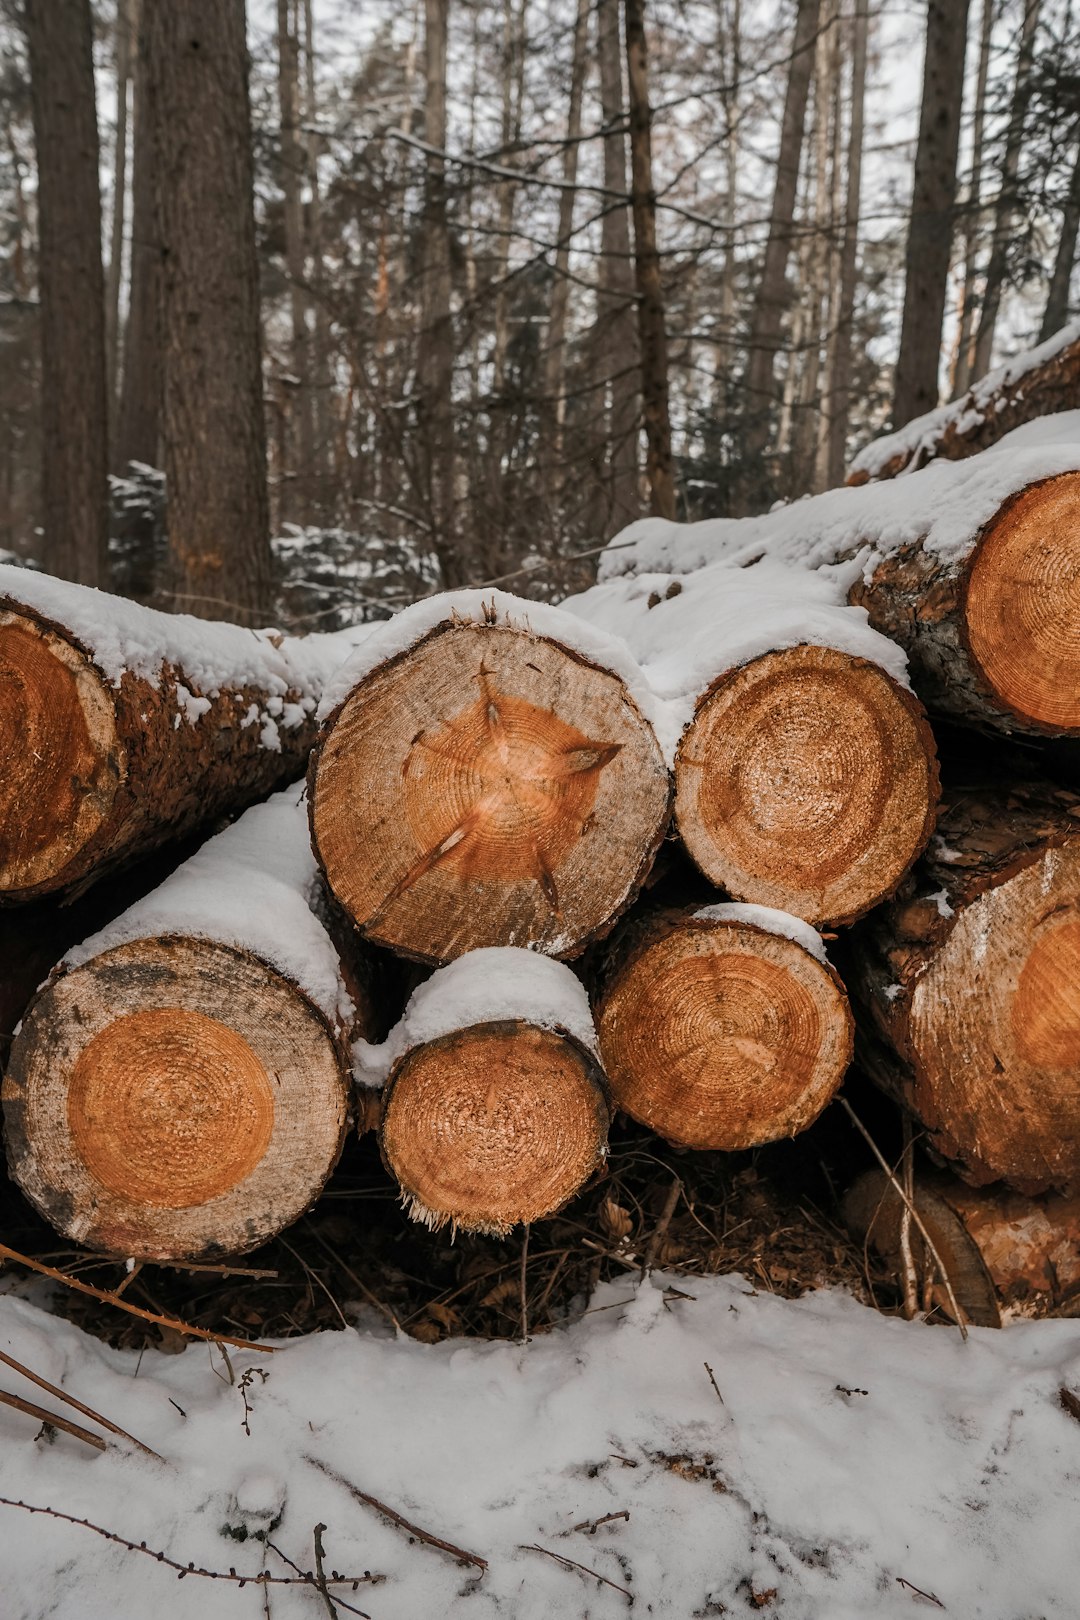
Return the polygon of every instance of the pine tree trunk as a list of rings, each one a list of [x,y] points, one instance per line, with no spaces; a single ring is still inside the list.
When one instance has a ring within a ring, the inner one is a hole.
[[[41,309],[44,563],[53,574],[93,586],[107,582],[107,414],[104,281],[102,272],[98,134],[95,111],[90,0],[27,0],[25,13],[38,176],[39,290]]]
[[[253,169],[243,0],[220,0],[210,7],[197,0],[171,0],[168,5],[148,3],[148,65],[155,149],[156,216],[163,260],[162,332],[164,387],[162,419],[168,499],[167,526],[175,606],[209,617],[260,623],[268,613],[271,591],[266,446],[261,377],[259,288],[253,205]]]
[[[983,0],[972,143],[972,164],[963,231],[965,246],[961,316],[951,398],[959,398],[971,384],[974,355],[972,346],[978,300],[975,288],[977,273],[977,257],[979,245],[988,78],[995,5],[994,0]]]
[[[870,0],[856,0],[853,27],[850,125],[848,135],[846,192],[840,266],[840,291],[828,426],[828,487],[836,487],[844,482],[847,457],[847,442],[850,419],[854,337],[854,323],[861,194],[865,96],[867,69]]]
[[[160,419],[162,352],[160,321],[162,253],[155,214],[154,143],[151,122],[152,109],[147,58],[148,16],[153,0],[141,0],[135,65],[131,252],[129,308],[123,350],[123,370],[115,461],[121,469],[133,461],[156,467],[161,465],[159,431]]]
[[[292,408],[290,413],[295,429],[283,489],[291,493],[282,501],[284,518],[308,517],[314,434],[312,410],[308,299],[306,291],[306,253],[302,191],[306,158],[299,134],[299,43],[292,0],[277,0],[278,93],[281,131],[280,142],[281,182],[284,201],[285,262],[288,280],[291,328]]]
[[[963,82],[969,0],[928,0],[922,98],[905,271],[905,299],[892,414],[895,428],[937,406],[942,329],[953,235],[957,161],[962,101],[957,89]]]
[[[311,475],[314,480],[317,520],[323,523],[334,508],[331,474],[334,398],[330,359],[330,327],[323,245],[322,204],[318,163],[320,142],[317,130],[319,110],[316,86],[314,29],[312,0],[303,0],[305,37],[304,50],[305,72],[305,119],[309,129],[306,143],[307,177],[310,195],[308,204],[312,297],[314,308],[314,327],[310,371],[313,395],[314,442]]]
[[[128,122],[128,101],[135,16],[134,0],[121,0],[117,7],[115,27],[116,73],[116,123],[113,171],[113,191],[110,232],[110,250],[106,290],[106,330],[107,392],[110,420],[115,425],[120,354],[119,304],[122,279],[126,210]]]
[[[609,505],[601,531],[613,534],[640,515],[638,458],[640,367],[628,209],[608,197],[601,225],[601,253],[597,317],[601,340],[597,345],[598,361],[608,382],[610,404],[607,416],[607,458],[610,481]],[[597,0],[597,48],[603,128],[604,187],[606,191],[629,197],[626,160],[626,109],[623,80],[619,0]]]
[[[551,498],[557,509],[565,470],[563,436],[566,407],[565,393],[566,351],[570,296],[569,267],[580,143],[582,106],[587,64],[586,50],[589,0],[578,0],[573,42],[570,91],[562,175],[563,188],[560,192],[553,286],[547,332],[544,372],[544,388],[546,411],[549,417],[549,457],[552,474]]]
[[[1080,143],[1079,141],[1071,173],[1069,190],[1062,215],[1062,224],[1038,342],[1044,342],[1061,330],[1069,317],[1069,296],[1073,271],[1075,264],[1078,233],[1080,229]]]

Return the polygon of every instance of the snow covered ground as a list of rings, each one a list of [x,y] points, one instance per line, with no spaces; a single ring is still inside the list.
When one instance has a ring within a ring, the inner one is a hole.
[[[941,1611],[970,1620],[1074,1620],[1080,1608],[1080,1423],[1060,1403],[1061,1386],[1080,1392],[1080,1322],[1044,1321],[970,1333],[885,1318],[834,1291],[783,1302],[740,1279],[628,1279],[602,1288],[576,1324],[523,1346],[452,1339],[431,1347],[366,1329],[313,1336],[268,1355],[231,1351],[232,1379],[218,1350],[195,1344],[178,1354],[116,1352],[20,1298],[0,1298],[0,1347],[128,1429],[168,1460],[159,1463],[119,1441],[102,1454],[63,1434],[36,1440],[37,1421],[0,1407],[0,1495],[75,1516],[207,1570],[297,1577],[284,1558],[250,1535],[276,1521],[268,1539],[302,1571],[314,1568],[313,1531],[321,1525],[327,1571],[385,1576],[378,1584],[330,1587],[340,1617],[360,1610],[378,1620],[602,1618],[627,1612],[680,1617],[763,1613],[798,1620],[859,1620]],[[314,1620],[333,1611],[311,1586],[253,1587],[176,1572],[79,1526],[3,1504],[0,1508],[0,1612],[5,1620],[216,1620],[231,1617]],[[349,1484],[433,1536],[487,1562],[471,1566],[409,1534],[349,1491]],[[56,1402],[3,1367],[2,1386],[55,1409]]]

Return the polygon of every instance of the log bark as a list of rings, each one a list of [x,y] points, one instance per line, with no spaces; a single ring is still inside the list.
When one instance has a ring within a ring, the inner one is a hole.
[[[1008,793],[966,792],[945,807],[929,850],[893,902],[860,925],[848,983],[861,1014],[862,1060],[874,1079],[924,1124],[933,1154],[954,1164],[962,1179],[977,1186],[1001,1179],[1024,1194],[1080,1188],[1080,929],[1080,798],[1069,792],[1026,786]]]
[[[942,1173],[925,1172],[916,1179],[914,1204],[944,1262],[958,1304],[972,1324],[999,1328],[1009,1319],[1077,1314],[1080,1304],[1080,1198],[1051,1195],[1032,1199],[1000,1187],[973,1189]],[[861,1176],[844,1198],[844,1217],[857,1236],[868,1241],[889,1265],[898,1268],[901,1200],[882,1172],[874,1169]],[[930,1303],[952,1315],[947,1294],[939,1281],[930,1283]],[[913,1229],[912,1240],[918,1270],[926,1277],[929,1269],[921,1236]]]
[[[310,638],[310,643],[167,615],[10,568],[0,581],[0,906],[86,885],[132,857],[208,825],[263,796],[302,770],[315,735],[314,711],[325,680],[347,650],[336,638]]]
[[[513,623],[447,618],[361,679],[325,723],[309,772],[313,844],[332,891],[368,938],[421,961],[445,961],[486,944],[528,945],[554,956],[573,956],[606,930],[637,893],[665,832],[669,809],[670,780],[651,729],[621,679],[550,638]]]
[[[696,912],[662,914],[627,925],[622,940],[610,948],[597,1009],[597,1027],[614,1105],[674,1143],[692,1148],[736,1151],[794,1135],[809,1126],[834,1095],[852,1058],[853,1022],[842,983],[834,971],[799,942],[746,920],[750,908],[719,906]]]
[[[252,812],[209,844],[157,891],[63,962],[34,1001],[14,1041],[2,1092],[9,1170],[30,1201],[65,1236],[105,1253],[157,1260],[198,1258],[244,1252],[267,1240],[311,1205],[337,1160],[349,1120],[347,1036],[370,1031],[370,1009],[360,1003],[354,1032],[340,1017],[346,991],[329,937],[308,906],[313,869],[298,789]]]
[[[690,856],[709,880],[737,899],[782,909],[816,924],[838,925],[853,921],[893,893],[930,837],[938,795],[938,771],[933,737],[919,701],[875,663],[829,648],[803,645],[767,654],[722,675],[703,696],[675,756],[676,825]]]

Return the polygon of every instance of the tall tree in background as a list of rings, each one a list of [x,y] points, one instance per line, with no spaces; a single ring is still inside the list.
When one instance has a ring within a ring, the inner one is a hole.
[[[840,291],[828,412],[828,451],[827,482],[830,487],[842,484],[845,475],[851,400],[853,341],[859,228],[870,0],[856,0],[852,29],[851,106],[848,136],[846,188],[843,233],[840,260]]]
[[[278,90],[281,134],[280,143],[281,183],[284,201],[285,262],[288,279],[292,342],[293,408],[290,414],[294,429],[295,453],[286,457],[287,464],[297,469],[300,481],[292,492],[282,491],[280,510],[283,517],[292,517],[295,509],[305,511],[309,500],[305,482],[312,468],[314,440],[307,294],[305,281],[306,253],[302,187],[307,158],[300,141],[300,110],[299,39],[291,0],[277,0]]]
[[[589,0],[578,0],[573,38],[570,87],[554,267],[554,278],[548,324],[544,372],[544,388],[549,424],[549,450],[554,468],[563,461],[563,434],[566,406],[564,389],[570,292],[569,272],[582,118],[582,106],[587,64],[586,50]],[[560,473],[554,472],[555,488],[559,487]]]
[[[980,235],[988,83],[992,36],[996,7],[995,0],[982,0],[972,142],[971,172],[964,212],[963,233],[965,245],[960,326],[957,340],[951,397],[958,398],[969,386],[974,358],[974,335],[978,301],[976,292],[977,260]]]
[[[258,622],[268,612],[271,576],[251,138],[243,0],[148,0],[147,61],[154,146],[157,224],[162,256],[163,434],[168,497],[166,522],[175,606],[209,616]]]
[[[113,463],[121,469],[133,461],[157,467],[160,461],[159,438],[161,379],[160,295],[161,255],[155,212],[154,151],[147,52],[148,18],[155,0],[141,0],[134,67],[132,215],[129,304],[124,340],[121,392]]]
[[[650,510],[653,515],[674,520],[676,505],[669,408],[668,358],[665,307],[656,232],[656,198],[652,177],[651,126],[643,0],[624,0],[631,166],[631,197],[634,237],[643,410],[647,450],[646,473],[650,494]]]
[[[39,289],[41,309],[42,367],[44,564],[52,573],[93,586],[107,582],[107,419],[104,282],[102,265],[99,157],[92,56],[92,24],[89,0],[27,0],[25,14],[38,171]]]
[[[923,84],[911,214],[906,251],[905,299],[892,414],[895,428],[937,406],[942,329],[953,235],[956,177],[969,0],[928,0]]]
[[[1061,228],[1038,341],[1043,342],[1061,329],[1067,321],[1069,312],[1069,294],[1073,269],[1075,264],[1078,234],[1080,230],[1080,140],[1079,138],[1070,175],[1069,186],[1063,209]]]
[[[639,380],[638,344],[634,302],[634,274],[631,258],[629,216],[626,206],[611,199],[628,193],[625,124],[626,119],[619,0],[597,0],[597,50],[603,131],[603,183],[607,193],[601,226],[601,250],[597,312],[597,362],[610,402],[605,426],[610,487],[609,509],[599,526],[612,533],[639,517],[640,505],[638,482]]]
[[[106,280],[106,342],[108,403],[111,422],[115,422],[116,388],[119,366],[120,329],[119,322],[120,298],[123,270],[127,193],[128,106],[134,18],[134,0],[118,0],[116,18],[115,60],[116,64],[116,128],[115,132],[109,264]]]

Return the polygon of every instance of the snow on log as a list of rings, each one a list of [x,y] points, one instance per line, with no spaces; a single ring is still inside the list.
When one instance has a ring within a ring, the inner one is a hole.
[[[930,1147],[974,1186],[1000,1179],[1026,1194],[1080,1186],[1080,797],[1063,791],[1028,787],[994,795],[968,791],[944,811],[926,855],[895,899],[860,926],[848,980],[866,1040],[859,1055],[870,1073],[924,1124]]]
[[[891,478],[910,470],[914,471],[936,458],[962,459],[988,448],[1019,426],[1038,418],[1080,407],[1080,321],[1073,321],[1040,345],[991,370],[958,399],[912,420],[896,431],[872,441],[854,459],[847,482],[852,485]]]
[[[314,711],[327,681],[363,632],[297,638],[161,613],[106,593],[9,566],[0,566],[0,903],[22,901],[92,880],[118,863],[242,808],[301,772],[315,735]]]
[[[603,1163],[609,1113],[592,1018],[584,989],[569,967],[531,951],[506,947],[479,949],[438,970],[414,992],[403,1017],[382,1047],[360,1047],[360,1079],[385,1081],[381,1128],[381,1149],[412,1216],[436,1229],[448,1223],[464,1230],[503,1234],[516,1224],[548,1216],[568,1201]]]
[[[310,769],[311,826],[315,850],[337,900],[370,939],[421,961],[444,961],[489,944],[532,946],[554,956],[575,956],[629,905],[648,872],[669,820],[670,778],[648,715],[662,714],[625,646],[560,610],[499,593],[472,591],[427,598],[381,626],[340,670],[319,709],[325,721]]]
[[[614,1105],[676,1144],[699,1149],[740,1150],[796,1134],[814,1121],[836,1092],[852,1057],[853,1023],[842,983],[827,962],[821,939],[809,925],[790,915],[758,906],[723,904],[629,923],[602,976],[596,1026]]]
[[[64,958],[33,1002],[14,1040],[2,1090],[9,1169],[29,1199],[63,1235],[101,1252],[154,1259],[185,1259],[243,1252],[267,1240],[311,1205],[336,1162],[348,1123],[347,1034],[370,1027],[370,1009],[349,995],[334,946],[314,908],[319,879],[308,841],[302,790],[297,786],[256,807],[206,845],[158,888]]]
[[[676,825],[689,854],[711,882],[741,900],[793,913],[819,925],[850,922],[893,892],[929,837],[939,790],[933,737],[920,704],[907,687],[905,657],[897,645],[869,627],[864,610],[849,606],[835,577],[764,563],[749,570],[714,563],[683,578],[648,573],[609,579],[562,605],[587,622],[624,638],[671,717],[666,732],[681,736],[674,759]]]
[[[866,609],[871,625],[906,650],[914,688],[928,706],[977,727],[1039,735],[1080,735],[1080,526],[1080,412],[1067,412],[1018,428],[992,448],[963,462],[937,461],[903,479],[834,490],[756,518],[707,520],[685,526],[658,519],[641,519],[614,539],[600,561],[601,582],[628,574],[665,576],[655,587],[662,596],[673,580],[720,561],[752,572],[765,561],[824,571],[846,590],[849,602]]]
[[[1011,1318],[1068,1314],[1080,1297],[1080,1197],[1049,1194],[1033,1199],[999,1186],[974,1189],[943,1173],[917,1174],[913,1201],[946,1270],[956,1299],[971,1324],[998,1327]],[[844,1216],[853,1233],[873,1246],[900,1278],[902,1201],[894,1186],[879,1169],[872,1169],[859,1178],[844,1198]],[[914,1224],[909,1235],[918,1275],[929,1277],[931,1269],[923,1240]],[[939,1278],[930,1282],[926,1302],[952,1315],[947,1292]]]

